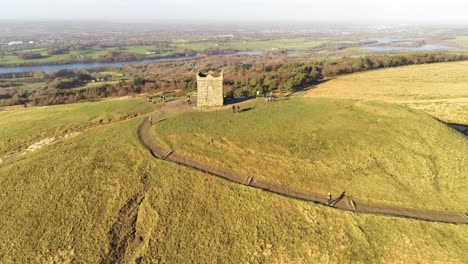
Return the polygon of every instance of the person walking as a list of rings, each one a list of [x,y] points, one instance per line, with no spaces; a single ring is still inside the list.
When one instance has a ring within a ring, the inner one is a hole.
[[[240,111],[240,107],[241,106],[237,105],[237,113],[241,112]]]
[[[149,121],[151,127],[152,125],[152,116],[149,116]]]
[[[234,105],[232,105],[232,112],[235,113],[236,111],[236,106]]]

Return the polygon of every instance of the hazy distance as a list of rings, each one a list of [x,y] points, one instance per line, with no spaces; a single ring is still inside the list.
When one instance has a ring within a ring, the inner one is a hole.
[[[413,1],[405,0],[331,0],[323,1],[301,0],[266,0],[201,0],[197,1],[185,0],[80,0],[16,0],[14,1],[3,1],[0,10],[0,19],[13,20],[138,20],[144,20],[199,21],[295,21],[340,22],[375,22],[384,23],[399,22],[403,23],[448,24],[468,24],[468,17],[465,13],[468,9],[468,0],[447,0],[443,1],[427,0],[417,0]]]

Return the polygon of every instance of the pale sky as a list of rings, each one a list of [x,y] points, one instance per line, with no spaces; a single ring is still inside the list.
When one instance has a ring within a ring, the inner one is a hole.
[[[347,21],[364,22],[368,21],[379,22],[454,23],[468,24],[468,0],[445,0],[441,1],[429,0],[321,0],[215,0],[71,0],[0,0],[0,19],[19,19],[23,20],[46,19],[64,19],[79,20],[83,19],[102,20],[169,20],[202,21],[208,20],[233,21],[301,21],[342,22]]]

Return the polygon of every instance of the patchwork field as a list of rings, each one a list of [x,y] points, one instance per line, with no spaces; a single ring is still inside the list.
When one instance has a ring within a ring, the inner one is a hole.
[[[208,48],[221,47],[231,48],[237,50],[247,50],[266,51],[274,49],[304,50],[306,50],[317,46],[325,42],[320,40],[309,40],[302,38],[293,38],[291,39],[283,39],[261,40],[256,40],[236,41],[219,43],[211,41],[207,41],[189,42],[186,43],[182,42],[174,43],[175,46],[200,51],[204,50]]]
[[[319,85],[307,94],[311,97],[320,97],[344,99],[352,99],[369,100],[393,102],[409,106],[416,109],[420,109],[444,121],[464,124],[468,124],[468,62],[454,62],[452,63],[420,65],[385,69],[342,76]]]
[[[92,128],[80,135],[39,150],[16,162],[0,165],[0,262],[5,263],[117,263],[191,262],[206,263],[221,262],[225,263],[356,262],[438,262],[467,263],[468,227],[375,216],[353,214],[290,199],[234,184],[167,162],[154,159],[139,143],[136,133],[142,119],[132,120]],[[95,110],[97,115],[112,115],[103,107]],[[77,108],[71,115],[85,111]],[[55,118],[51,116],[48,122],[52,123]]]
[[[54,64],[67,63],[73,61],[82,61],[86,59],[91,60],[96,60],[100,57],[105,55],[109,52],[125,52],[133,54],[142,55],[146,55],[146,52],[151,51],[159,49],[154,46],[125,46],[123,47],[110,47],[106,48],[90,47],[85,49],[77,50],[67,51],[62,54],[49,55],[47,49],[35,49],[20,51],[23,52],[33,52],[41,54],[44,57],[35,59],[24,59],[17,55],[12,53],[10,53],[0,56],[0,64],[7,65],[26,64]],[[165,56],[170,54],[170,52],[164,52],[159,56]]]

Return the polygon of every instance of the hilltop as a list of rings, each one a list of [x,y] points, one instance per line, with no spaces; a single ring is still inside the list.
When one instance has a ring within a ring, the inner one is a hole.
[[[153,136],[157,142],[178,153],[205,164],[289,187],[299,191],[308,191],[325,195],[328,191],[337,194],[344,192],[362,201],[414,208],[467,210],[468,196],[462,191],[468,183],[464,177],[468,172],[466,153],[468,143],[464,136],[426,114],[403,107],[384,103],[341,100],[301,98],[286,98],[273,103],[267,103],[260,99],[243,106],[244,112],[235,115],[229,110],[212,112],[186,113],[157,123],[153,128]]]
[[[135,118],[130,120],[91,127],[81,134],[26,155],[22,159],[0,165],[0,209],[2,213],[0,217],[0,262],[49,262],[53,261],[94,263],[131,262],[210,262],[219,261],[231,263],[246,262],[282,263],[287,262],[307,262],[432,261],[466,262],[468,258],[465,250],[468,245],[467,227],[387,217],[355,214],[287,198],[231,183],[169,162],[154,159],[140,143],[136,133],[143,119]],[[272,107],[308,107],[308,100],[296,102],[290,100]],[[95,112],[99,115],[108,115],[107,110],[103,107]],[[174,124],[180,123],[182,116],[167,121]],[[261,106],[241,114],[255,113]],[[222,115],[231,113],[215,112],[205,114]],[[128,102],[131,106],[132,100],[123,100],[119,103]],[[195,115],[195,120],[207,121]],[[321,105],[333,104],[326,100]],[[97,102],[98,106],[107,102]],[[69,112],[70,117],[77,112]]]

